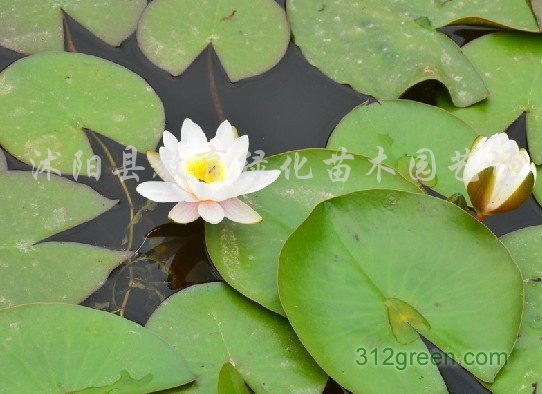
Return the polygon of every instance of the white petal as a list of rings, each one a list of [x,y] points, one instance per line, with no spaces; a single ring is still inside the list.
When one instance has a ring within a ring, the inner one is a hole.
[[[270,184],[277,180],[281,173],[281,170],[271,170],[269,171],[247,171],[242,173],[237,181],[233,185],[234,190],[238,195],[242,195],[252,193],[260,190],[266,187]]]
[[[165,147],[159,147],[159,155],[161,160],[163,164],[170,174],[173,174],[178,166],[178,160],[179,162],[178,154],[177,150],[170,150]]]
[[[178,141],[176,137],[170,132],[166,130],[163,133],[163,143],[165,148],[171,151],[173,151],[177,149]]]
[[[248,136],[244,135],[234,140],[234,142],[229,145],[227,151],[223,155],[223,159],[228,170],[226,178],[229,182],[233,182],[238,179],[243,170],[245,166],[248,153],[249,143]]]
[[[198,200],[203,201],[210,200],[215,201],[214,196],[216,192],[221,186],[217,183],[208,183],[200,182],[193,178],[187,178],[186,181],[188,185],[189,190],[193,193]]]
[[[210,142],[213,145],[218,149],[220,148],[224,148],[230,145],[234,141],[235,137],[233,129],[231,125],[228,120],[226,120],[220,124],[217,130],[216,135]]]
[[[231,184],[222,182],[210,183],[200,182],[191,178],[187,179],[187,190],[190,190],[199,201],[207,201],[207,200],[220,202],[238,196],[255,192],[264,188],[276,180],[280,175],[280,170],[273,170],[269,171],[251,171],[243,172],[235,182]]]
[[[194,221],[199,218],[198,207],[198,203],[180,202],[170,211],[168,216],[172,221],[183,224],[189,223]]]
[[[171,151],[162,146],[159,151],[160,158],[164,166],[169,173],[173,178],[175,183],[177,183],[182,189],[188,190],[188,186],[183,175],[181,170],[182,164],[182,160],[179,154],[179,150]]]
[[[190,119],[186,118],[184,121],[181,130],[181,144],[188,146],[196,147],[207,144],[207,139],[203,131],[200,126],[195,123]]]
[[[463,173],[463,181],[466,187],[471,181],[473,181],[475,177],[485,169],[491,166],[491,164],[488,159],[488,158],[481,154],[475,153],[471,153],[466,162]]]
[[[198,212],[201,217],[207,222],[214,224],[220,223],[224,218],[225,214],[223,209],[219,203],[212,201],[205,201],[198,204]]]
[[[165,181],[168,182],[175,182],[173,177],[162,161],[160,155],[156,152],[150,150],[147,154],[147,158],[151,166],[157,175]]]
[[[220,203],[225,213],[225,217],[235,222],[246,224],[254,224],[259,222],[263,219],[258,213],[245,203],[236,198],[232,198],[227,200]]]
[[[464,169],[463,180],[466,186],[475,178],[475,176],[484,170],[489,167],[496,167],[503,164],[510,166],[516,165],[516,161],[521,160],[522,154],[518,155],[520,152],[518,145],[514,140],[510,140],[506,133],[495,134],[488,138],[480,138],[479,136],[473,145],[472,150],[469,155]]]
[[[170,202],[191,201],[195,201],[194,197],[174,183],[166,182],[154,182],[145,182],[138,185],[136,191],[143,196],[155,202]]]

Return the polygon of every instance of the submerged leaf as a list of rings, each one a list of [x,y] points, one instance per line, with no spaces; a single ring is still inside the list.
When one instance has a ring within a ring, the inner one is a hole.
[[[68,242],[39,242],[53,235],[85,222],[109,210],[116,203],[101,196],[88,187],[53,175],[49,181],[45,175],[34,178],[30,172],[0,172],[0,308],[32,302],[80,302],[103,283],[113,268],[128,257],[130,253],[103,249],[98,247]]]
[[[160,336],[175,348],[184,356],[193,372],[198,375],[198,379],[186,391],[207,393],[216,392],[220,371],[225,363],[231,363],[244,380],[256,393],[287,392],[319,393],[323,390],[327,377],[318,367],[300,343],[285,319],[281,318],[240,295],[223,283],[214,283],[193,286],[174,295],[164,302],[152,316],[147,324],[148,329]]]
[[[491,352],[511,353],[519,326],[523,304],[521,275],[506,249],[487,228],[453,204],[428,196],[397,191],[371,190],[340,196],[319,204],[287,241],[281,253],[278,276],[280,299],[290,323],[307,349],[325,371],[347,389],[367,393],[397,392],[412,393],[447,393],[446,387],[422,340],[413,334],[417,331],[483,381],[492,381],[507,357],[486,361],[471,356],[480,353],[488,358]]]
[[[65,174],[73,174],[74,160],[79,159],[82,164],[82,173],[88,173],[89,163],[93,153],[83,129],[90,129],[125,145],[131,145],[142,152],[155,148],[163,132],[165,118],[162,104],[155,92],[141,77],[118,65],[90,55],[58,52],[39,54],[24,58],[14,63],[0,73],[0,145],[21,161],[37,167],[50,156],[54,158],[49,165]]]
[[[410,87],[422,81],[433,79],[442,82],[448,89],[456,105],[462,107],[470,105],[484,99],[488,94],[480,76],[452,40],[428,26],[428,22],[419,19],[420,15],[409,16],[381,6],[381,2],[376,3],[350,0],[332,0],[324,2],[309,0],[288,0],[287,5],[288,15],[296,44],[300,47],[308,61],[337,82],[351,85],[354,89],[381,99],[396,99]]]
[[[75,305],[59,304],[30,304],[1,310],[0,311],[0,393],[108,393],[112,392],[119,393],[143,394],[176,387],[187,383],[194,379],[181,356],[159,338],[137,324],[109,313]]]
[[[119,46],[135,29],[140,16],[146,5],[146,0],[4,0],[0,4],[0,45],[16,51],[29,54],[44,51],[62,51],[64,47],[63,11],[75,19],[93,34],[110,45]]]
[[[241,79],[260,74],[268,70],[278,63],[286,51],[290,35],[288,24],[283,9],[273,0],[154,0],[142,16],[138,29],[138,42],[143,53],[154,63],[174,75],[180,75],[208,45],[212,45],[231,81],[235,82]]]
[[[267,158],[262,162],[254,164],[253,168],[282,169],[282,176],[270,186],[258,192],[244,197],[244,201],[254,208],[264,219],[259,223],[252,225],[243,225],[229,221],[225,221],[217,225],[206,225],[206,238],[208,251],[213,262],[224,279],[237,290],[251,299],[280,314],[284,313],[279,300],[276,281],[276,276],[279,254],[284,243],[293,230],[303,221],[318,203],[332,197],[361,190],[381,188],[404,190],[413,192],[420,191],[417,187],[389,169],[380,171],[366,158],[339,150],[308,149],[278,155]]]

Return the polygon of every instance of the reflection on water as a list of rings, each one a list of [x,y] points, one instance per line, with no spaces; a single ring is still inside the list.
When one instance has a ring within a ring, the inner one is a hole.
[[[173,223],[164,224],[152,230],[148,235],[139,249],[130,260],[125,262],[113,272],[105,285],[86,300],[83,304],[95,308],[109,311],[126,317],[141,324],[145,324],[148,317],[165,299],[175,292],[195,284],[222,280],[220,276],[209,260],[204,243],[204,226],[202,220],[188,225],[181,225]]]

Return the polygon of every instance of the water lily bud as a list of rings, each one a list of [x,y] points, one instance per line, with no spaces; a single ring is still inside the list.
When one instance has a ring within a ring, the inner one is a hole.
[[[463,180],[473,206],[479,215],[487,216],[514,210],[524,203],[531,193],[536,179],[536,167],[531,161],[529,155],[524,149],[520,149],[515,141],[509,139],[505,132],[488,137],[478,137],[473,144],[464,169]]]

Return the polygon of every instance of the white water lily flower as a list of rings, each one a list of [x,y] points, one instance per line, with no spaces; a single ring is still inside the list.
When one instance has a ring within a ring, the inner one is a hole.
[[[276,180],[280,174],[280,170],[264,171],[249,171],[243,172],[248,151],[248,136],[236,137],[236,133],[228,121],[224,121],[217,129],[216,136],[209,141],[200,127],[187,118],[182,125],[180,142],[170,132],[164,131],[163,136],[164,146],[159,149],[159,153],[147,152],[149,162],[157,174],[162,178],[164,182],[145,182],[137,186],[137,191],[146,198],[156,202],[174,202],[178,204],[169,212],[169,218],[178,223],[189,223],[201,217],[207,222],[215,224],[221,222],[225,217],[236,222],[248,224],[256,223],[262,220],[261,216],[237,197],[242,195],[259,191]]]
[[[537,173],[535,165],[531,161],[529,155],[524,149],[520,149],[515,141],[509,139],[505,132],[488,137],[478,137],[473,144],[464,169],[463,180],[474,208],[481,215],[485,216],[510,211],[515,209],[525,202],[532,191]]]

